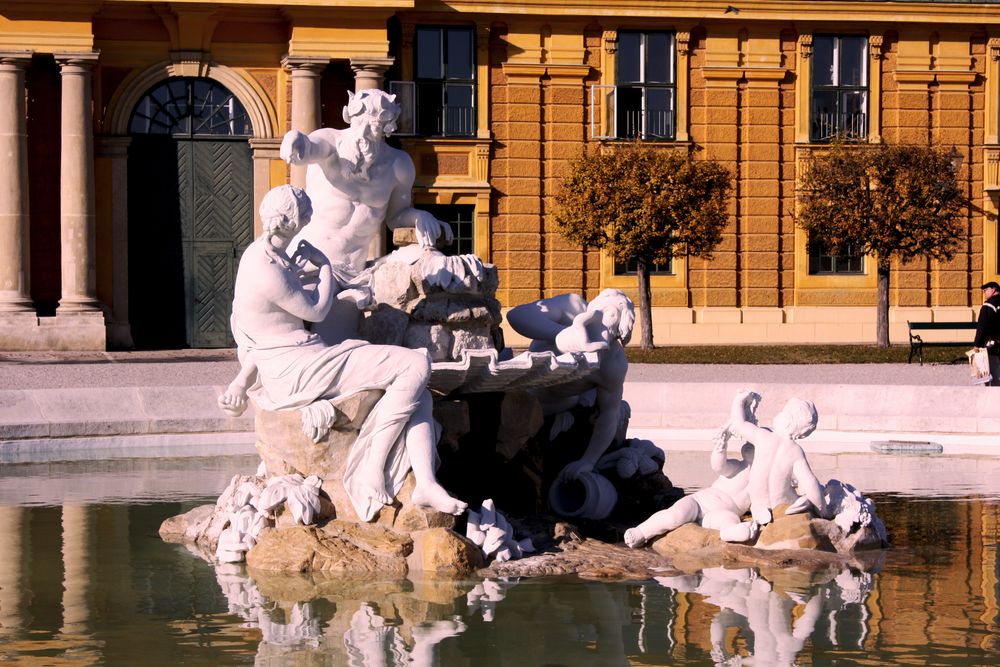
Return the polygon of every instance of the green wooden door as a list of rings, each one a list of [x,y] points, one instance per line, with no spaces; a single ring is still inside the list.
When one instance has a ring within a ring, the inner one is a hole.
[[[244,249],[253,239],[252,192],[252,162],[248,142],[236,140],[205,140],[179,141],[177,154],[181,204],[181,242],[183,253],[187,333],[187,344],[193,347],[227,347],[233,344],[229,322],[237,264]]]
[[[245,110],[225,88],[207,79],[171,78],[153,88],[137,105],[130,122],[133,139],[129,151],[129,315],[135,346],[148,349],[187,347],[225,347],[234,345],[229,326],[236,267],[243,251],[253,238],[253,181],[252,158],[247,138],[252,132]]]

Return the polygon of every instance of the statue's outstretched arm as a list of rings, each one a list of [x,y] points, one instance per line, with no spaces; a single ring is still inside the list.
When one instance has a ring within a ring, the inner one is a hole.
[[[819,481],[808,462],[803,452],[793,465],[792,472],[793,476],[796,481],[796,487],[799,495],[807,498],[813,505],[822,517],[826,510],[823,492],[823,486]]]
[[[568,293],[517,306],[507,313],[507,321],[516,332],[531,339],[554,342],[559,333],[571,324],[577,315],[586,311],[587,304],[579,294]]]
[[[328,158],[335,153],[336,141],[336,131],[326,128],[321,128],[307,135],[297,130],[292,130],[286,133],[282,141],[279,152],[280,157],[288,163],[294,165],[314,163]]]
[[[235,418],[239,416],[246,410],[248,397],[247,393],[250,387],[257,381],[257,367],[252,354],[248,353],[241,355],[241,367],[239,372],[223,394],[218,397],[218,406]]]
[[[760,441],[769,442],[773,440],[774,436],[770,431],[766,430],[747,420],[746,415],[755,401],[759,400],[759,396],[754,392],[747,390],[737,392],[732,403],[730,417],[730,430],[745,440],[756,443]]]
[[[451,244],[454,238],[452,229],[449,224],[434,217],[430,212],[413,208],[412,191],[415,178],[415,168],[411,159],[406,154],[400,154],[395,157],[394,173],[397,180],[389,199],[386,216],[386,223],[389,229],[406,228],[415,228],[418,243],[423,246],[433,247],[439,238],[443,238],[446,244]]]
[[[730,425],[726,424],[720,430],[716,436],[713,444],[713,448],[710,458],[710,465],[713,471],[722,476],[730,478],[742,471],[747,465],[746,461],[740,459],[728,458],[728,443],[730,438],[734,437],[730,429]]]

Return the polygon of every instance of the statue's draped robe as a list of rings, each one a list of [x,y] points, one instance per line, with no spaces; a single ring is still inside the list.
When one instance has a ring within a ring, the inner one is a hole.
[[[316,334],[304,330],[285,336],[251,336],[233,316],[232,326],[241,362],[248,353],[258,369],[258,381],[249,392],[258,408],[268,410],[288,410],[306,407],[318,400],[345,397],[365,390],[385,390],[391,380],[386,380],[398,368],[392,357],[392,348],[351,339],[332,346],[325,345]],[[419,403],[398,400],[398,392],[387,394],[378,401],[363,423],[360,433],[349,453],[343,478],[344,486],[359,517],[366,521],[370,521],[382,505],[357,483],[359,470],[383,470],[386,491],[393,497],[399,492],[410,466],[405,447],[406,425]],[[385,461],[369,445],[377,435],[387,429],[395,429],[398,434]]]

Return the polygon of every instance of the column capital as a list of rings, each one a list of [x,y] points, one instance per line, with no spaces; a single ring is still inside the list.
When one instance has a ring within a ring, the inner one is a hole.
[[[395,60],[391,57],[383,58],[351,58],[350,65],[355,75],[355,90],[359,92],[368,89],[382,89],[385,73]]]
[[[292,72],[293,74],[307,72],[319,75],[325,67],[329,64],[331,58],[322,56],[300,56],[286,55],[281,59],[281,64],[283,68]]]
[[[383,58],[350,58],[350,67],[355,71],[375,72],[381,74],[388,70],[395,61],[395,57],[387,57]]]
[[[12,66],[23,70],[25,66],[30,63],[33,53],[30,51],[0,51],[0,65]]]
[[[94,65],[98,60],[100,55],[100,51],[91,51],[89,52],[65,52],[53,54],[56,61],[61,64],[76,64],[90,66]]]
[[[799,55],[803,58],[811,58],[813,51],[813,35],[811,33],[799,35],[798,39]]]

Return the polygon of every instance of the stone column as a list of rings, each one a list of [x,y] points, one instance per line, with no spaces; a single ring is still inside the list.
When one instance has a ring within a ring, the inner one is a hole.
[[[96,296],[96,269],[95,248],[96,242],[94,164],[92,117],[91,70],[98,57],[97,53],[56,55],[61,71],[62,91],[61,114],[61,185],[60,196],[61,218],[61,250],[62,296],[56,315],[100,311]]]
[[[63,611],[63,621],[62,632],[67,635],[86,634],[89,630],[92,613],[92,584],[91,577],[93,569],[93,509],[85,505],[65,504],[62,509],[62,551],[64,570],[63,595],[62,601]]]
[[[108,136],[99,138],[96,149],[98,157],[110,160],[112,181],[111,205],[112,217],[112,309],[107,331],[109,345],[119,349],[130,349],[135,346],[130,332],[129,313],[129,285],[128,226],[128,150],[131,140],[129,136]]]
[[[253,168],[253,185],[254,237],[256,238],[261,232],[259,216],[257,214],[263,197],[271,188],[271,162],[280,158],[279,153],[281,138],[261,138],[253,137],[249,141],[252,154]]]
[[[320,81],[322,72],[329,62],[329,58],[315,57],[286,56],[281,63],[291,74],[291,129],[300,131],[307,134],[319,128],[321,120],[320,103]],[[292,166],[290,170],[290,180],[293,185],[305,188],[306,166]]]
[[[385,73],[394,61],[394,57],[386,58],[351,58],[350,64],[355,76],[355,92],[371,89],[382,89]]]
[[[355,92],[373,89],[383,89],[385,71],[394,63],[394,58],[387,58],[351,58],[350,64],[355,76]],[[382,256],[386,245],[386,227],[382,224],[377,235],[372,239],[369,250],[369,260]]]
[[[29,229],[26,117],[25,98],[25,67],[30,61],[30,53],[0,53],[0,154],[4,159],[5,167],[0,174],[0,313],[18,312],[35,313],[28,291]]]

